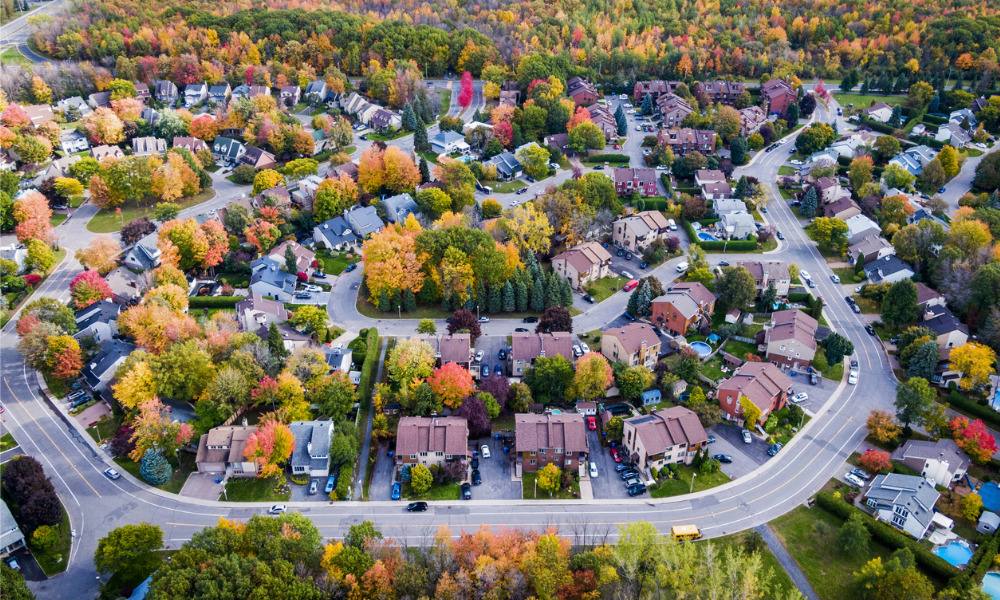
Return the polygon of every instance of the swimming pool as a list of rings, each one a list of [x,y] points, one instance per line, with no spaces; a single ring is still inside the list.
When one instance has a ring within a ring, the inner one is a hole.
[[[945,546],[941,546],[934,551],[935,554],[954,566],[966,565],[969,561],[973,554],[971,550],[965,542],[960,541],[958,542],[952,542]]]
[[[700,232],[696,235],[703,241],[720,241],[719,239],[712,235],[704,232]]]
[[[985,593],[995,600],[1000,600],[1000,574],[996,573],[987,573],[984,578],[982,584],[982,588]]]
[[[712,349],[707,343],[699,341],[691,342],[690,346],[700,357],[704,357],[708,355],[712,352]]]

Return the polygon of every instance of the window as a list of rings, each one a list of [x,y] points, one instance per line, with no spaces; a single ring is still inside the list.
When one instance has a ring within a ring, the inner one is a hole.
[[[561,454],[563,453],[563,449],[558,447],[554,449],[556,454]]]
[[[898,527],[903,528],[905,525],[905,518],[902,518],[897,516],[893,516],[892,521],[893,525],[895,525]]]
[[[547,449],[543,448],[539,450],[539,454],[543,454],[542,455],[546,454],[546,450]]]
[[[425,457],[429,454],[426,452],[420,452],[418,456]]]
[[[536,463],[536,461],[534,460],[530,460],[530,465],[535,465]]]

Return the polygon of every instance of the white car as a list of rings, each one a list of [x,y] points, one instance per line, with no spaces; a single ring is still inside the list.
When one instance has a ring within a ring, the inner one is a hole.
[[[865,484],[861,479],[852,473],[847,473],[845,476],[845,480],[849,483],[859,488],[863,488]]]
[[[268,510],[268,514],[276,515],[281,514],[287,511],[287,507],[282,504],[272,505]]]
[[[584,355],[590,352],[589,346],[585,343],[581,343],[580,346]]]
[[[622,277],[630,280],[634,278],[632,274],[630,272],[622,270],[621,275]]]
[[[849,375],[848,382],[848,383],[853,385],[857,383],[858,373],[857,371],[852,370]]]
[[[686,271],[689,267],[689,265],[686,261],[681,263],[676,266],[676,270],[678,273],[682,273]]]
[[[658,165],[657,167],[656,165],[656,170],[667,170],[668,168],[667,166],[663,165]]]
[[[831,280],[835,283],[839,284],[841,281],[838,275],[834,274],[831,275]]]
[[[475,357],[475,361],[477,362],[481,362],[484,356],[484,351],[481,350],[476,353]]]
[[[808,399],[808,395],[805,393],[799,393],[792,396],[789,401],[795,404],[806,401]]]
[[[642,131],[642,130],[641,126],[637,125],[635,127],[636,132],[637,131]]]
[[[482,455],[484,459],[489,459],[491,455],[490,456],[490,451],[488,445],[482,445],[481,449]]]
[[[742,438],[744,443],[748,444],[752,443],[752,437],[750,431],[743,429],[742,432]]]
[[[598,476],[598,468],[596,463],[594,462],[590,462],[590,477],[593,478],[597,478]]]
[[[808,272],[809,271],[801,270],[800,271],[800,279],[804,281],[804,280],[808,280],[812,278]]]
[[[309,292],[321,292],[322,290],[319,286],[313,285],[305,285],[304,289]]]

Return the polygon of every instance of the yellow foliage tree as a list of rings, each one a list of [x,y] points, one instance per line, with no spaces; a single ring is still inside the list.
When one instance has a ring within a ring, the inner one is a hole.
[[[155,382],[153,374],[147,363],[143,361],[138,363],[113,386],[114,397],[126,410],[133,410],[143,403],[155,397]]]
[[[959,387],[966,390],[972,389],[973,387],[987,383],[990,375],[994,373],[993,365],[996,360],[996,353],[992,348],[975,342],[969,342],[959,347],[951,350],[950,357],[951,367],[962,373],[963,377],[959,381]]]

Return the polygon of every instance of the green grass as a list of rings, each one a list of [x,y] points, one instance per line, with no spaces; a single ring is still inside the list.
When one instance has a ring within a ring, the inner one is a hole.
[[[290,497],[290,492],[275,493],[274,488],[279,483],[279,479],[271,478],[260,479],[256,478],[241,478],[239,479],[230,479],[226,486],[226,493],[222,500],[234,502],[264,502],[287,501]]]
[[[96,425],[87,428],[87,431],[96,442],[101,443],[106,441],[113,437],[120,427],[120,419],[116,418],[106,418],[98,421]]]
[[[683,495],[691,493],[692,474],[696,474],[694,481],[694,492],[710,489],[724,484],[732,480],[720,470],[710,475],[704,475],[687,465],[678,465],[677,478],[664,480],[649,489],[650,495],[655,498]]]
[[[135,218],[142,217],[153,219],[153,210],[157,201],[152,201],[139,204],[129,203],[121,207],[121,216],[117,215],[114,210],[102,209],[95,215],[87,225],[88,230],[95,233],[112,233],[120,231],[123,224],[128,222]],[[194,196],[180,199],[176,203],[182,210],[203,203],[215,197],[215,190],[207,189]]]
[[[450,107],[451,89],[441,89],[437,90],[441,101],[442,113],[439,117],[446,115]]]
[[[0,62],[6,65],[28,66],[32,64],[32,62],[18,51],[16,47],[11,47],[0,55]]]
[[[82,205],[86,198],[83,196],[75,196],[69,200],[69,205],[73,208],[77,208]]]
[[[460,499],[460,487],[458,483],[447,485],[433,485],[427,493],[420,495],[414,494],[409,485],[410,484],[403,484],[401,492],[402,496],[412,501],[417,500],[444,501]]]
[[[60,213],[53,213],[50,219],[50,223],[54,228],[64,222],[68,217],[68,215]]]
[[[721,369],[722,365],[722,360],[717,356],[702,364],[701,374],[713,380],[717,380],[725,376]]]
[[[872,94],[849,93],[843,92],[833,92],[833,95],[837,102],[843,106],[846,114],[849,110],[859,111],[862,109],[870,107],[872,103],[883,102],[891,106],[900,105],[906,100],[906,96],[891,96]],[[853,109],[846,108],[849,103],[855,104]]]
[[[599,303],[617,293],[621,286],[628,282],[621,277],[604,277],[604,278],[594,281],[586,286],[587,292]]]
[[[778,561],[774,554],[765,545],[759,552],[764,568],[772,571],[771,582],[776,588],[770,597],[782,597],[784,592],[790,592],[796,588],[788,574]],[[737,533],[717,538],[696,542],[699,547],[706,547],[710,545],[721,552],[730,547],[743,548],[745,533]]]
[[[724,351],[741,359],[748,353],[756,353],[756,346],[748,343],[730,339],[725,343]]]
[[[15,447],[18,445],[10,433],[5,433],[0,439],[0,451],[5,451]]]
[[[795,198],[795,194],[793,191],[783,188],[779,188],[779,193],[783,199],[790,200]],[[799,217],[797,210],[799,208],[797,207],[792,207],[792,211]]]
[[[65,381],[60,380],[50,377],[49,375],[43,374],[47,386],[52,394],[58,398],[65,398],[69,392],[68,386]]]
[[[438,164],[437,154],[429,151],[419,151],[415,154],[425,159],[428,163],[433,164]]]
[[[378,132],[374,132],[366,134],[367,138],[372,141],[389,141],[398,139],[412,134],[413,133],[404,129],[401,129],[395,132],[388,132],[382,133]]]
[[[178,452],[177,460],[178,464],[171,462],[174,469],[171,479],[166,483],[160,486],[155,486],[160,489],[175,494],[179,493],[186,481],[189,475],[196,470],[196,466],[195,461],[196,455],[189,452]]]
[[[550,497],[547,493],[539,489],[535,495],[535,482],[537,477],[537,473],[523,473],[522,480],[522,495],[523,499],[563,500],[579,498],[579,482],[575,477],[573,485],[570,489],[561,489]]]
[[[317,256],[317,260],[323,265],[323,271],[329,275],[340,275],[349,264],[360,262],[361,258],[356,255],[353,259],[348,259],[346,253],[340,252],[331,257],[323,256]]]
[[[581,335],[581,340],[588,344],[591,352],[600,353],[602,341],[602,331],[598,329],[599,330],[594,330]]]
[[[796,174],[796,169],[792,167],[788,166],[780,166],[778,172],[778,176],[787,176]]]
[[[37,562],[48,577],[65,571],[68,562],[72,539],[71,534],[71,526],[66,509],[62,507],[62,522],[55,527],[58,534],[57,542],[48,550],[42,551],[32,547],[32,553]]]
[[[958,154],[965,155],[966,158],[977,157],[981,156],[984,152],[980,150],[975,148],[968,148],[968,147],[964,149]]]
[[[526,183],[519,180],[515,180],[508,182],[496,182],[489,185],[495,193],[501,194],[512,193],[519,189],[526,187]]]
[[[857,274],[853,266],[849,266],[847,267],[840,267],[831,269],[834,274],[838,276],[843,284],[850,284],[854,282],[855,275]]]

